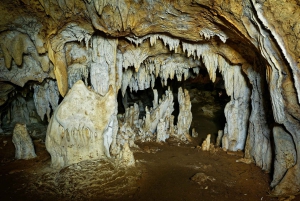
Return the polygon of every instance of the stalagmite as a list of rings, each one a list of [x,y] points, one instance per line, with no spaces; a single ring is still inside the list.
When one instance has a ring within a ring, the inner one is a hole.
[[[203,142],[201,147],[202,151],[209,151],[210,149],[210,142],[211,134],[208,134],[206,138]]]
[[[197,136],[198,138],[198,133],[194,130],[196,129],[194,127],[192,130],[192,137],[196,138]]]
[[[109,151],[111,140],[113,133],[115,124],[113,119],[111,119],[116,107],[115,96],[111,86],[107,94],[103,97],[94,92],[88,90],[82,81],[78,81],[61,103],[55,111],[50,121],[46,137],[46,147],[51,156],[52,166],[56,168],[61,168],[65,166],[85,160],[105,158],[110,156]],[[103,114],[103,108],[106,108],[106,112]]]
[[[228,137],[227,130],[224,130],[224,134],[222,138],[222,147],[224,151],[227,151],[229,147],[229,142]],[[226,129],[226,124],[225,127]]]
[[[216,146],[219,147],[221,146],[221,142],[224,132],[223,134],[223,130],[219,130],[218,133],[217,139],[216,142]]]
[[[126,108],[125,116],[124,117],[125,123],[127,123],[129,127],[133,128],[134,127],[138,128],[140,126],[139,123],[139,111],[140,113],[138,105],[135,102],[134,106],[132,106],[128,108]]]
[[[169,135],[167,134],[165,129],[166,125],[165,126],[166,122],[165,123],[164,119],[160,119],[158,124],[157,127],[157,137],[156,142],[165,142],[166,139],[169,138]]]
[[[121,166],[128,167],[135,166],[135,161],[132,151],[131,151],[129,146],[128,143],[125,143],[121,152],[119,160],[119,165]]]
[[[187,135],[189,135],[189,130],[192,120],[191,104],[189,95],[188,90],[184,89],[184,93],[181,87],[180,89],[179,87],[178,92],[179,111],[177,126],[177,131],[176,135],[180,138],[186,138]]]
[[[247,125],[249,117],[249,107],[250,91],[248,87],[245,79],[243,75],[239,66],[229,66],[225,67],[223,66],[221,70],[225,81],[225,86],[227,94],[231,97],[231,101],[226,105],[225,110],[225,115],[227,122],[224,129],[224,134],[228,135],[227,140],[228,138],[228,147],[223,147],[226,145],[222,144],[223,148],[228,149],[232,151],[243,150],[245,145],[247,133]],[[219,61],[219,66],[221,66],[220,63]]]
[[[173,106],[174,105],[173,100],[173,95],[171,90],[168,90],[163,98],[159,103],[157,107],[149,111],[150,114],[147,118],[147,114],[145,120],[143,126],[142,126],[145,132],[149,132],[153,133],[157,130],[157,126],[160,120],[160,119],[164,119],[169,118],[174,109]]]
[[[12,142],[14,143],[15,149],[15,158],[18,159],[28,159],[35,158],[36,156],[34,148],[33,143],[27,131],[26,124],[21,124],[17,123],[14,128],[13,133]]]

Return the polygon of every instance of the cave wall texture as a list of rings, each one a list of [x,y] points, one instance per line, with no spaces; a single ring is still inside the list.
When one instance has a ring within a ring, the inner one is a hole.
[[[267,171],[274,169],[274,174],[271,186],[273,195],[297,194],[300,190],[300,97],[300,0],[264,0],[110,0],[2,0],[0,6],[0,112],[2,124],[24,121],[28,124],[33,120],[32,103],[25,100],[27,91],[19,89],[23,87],[33,88],[33,96],[36,113],[42,121],[46,115],[49,122],[46,144],[52,158],[53,165],[62,167],[73,162],[78,162],[78,158],[91,155],[95,158],[119,156],[124,146],[128,150],[128,143],[118,140],[117,135],[131,133],[117,119],[117,94],[120,89],[125,96],[127,86],[134,91],[147,89],[154,86],[155,78],[160,77],[163,83],[169,78],[185,79],[189,78],[189,68],[198,73],[200,67],[206,67],[211,80],[215,82],[217,69],[225,80],[226,93],[232,98],[224,110],[227,121],[224,131],[224,148],[234,151],[244,149],[246,158]],[[149,136],[152,118],[157,118],[159,132],[163,129],[173,132],[171,106],[164,104],[170,100],[170,94],[162,100],[153,102],[154,108],[148,110],[144,122],[139,122],[137,111],[132,108],[127,110],[126,118],[133,118],[125,124],[145,131],[142,136]],[[190,126],[179,123],[175,129],[178,135]],[[186,108],[190,107],[187,93],[183,97]],[[182,113],[184,119],[190,121],[191,117],[188,113]],[[168,117],[168,122],[159,122],[158,119]],[[168,113],[165,117],[158,112],[162,110]],[[94,143],[101,143],[101,148],[95,148]],[[59,98],[67,97],[58,106]],[[16,112],[22,114],[22,118],[15,115]],[[127,140],[135,134],[130,134]],[[21,95],[14,94],[21,91]],[[77,148],[69,146],[75,144]]]

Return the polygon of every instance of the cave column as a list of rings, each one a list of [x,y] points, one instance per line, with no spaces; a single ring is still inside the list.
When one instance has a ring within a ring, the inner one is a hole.
[[[265,100],[264,93],[265,95],[264,81],[262,78],[263,75],[261,71],[260,73],[258,67],[254,66],[253,68],[249,67],[246,72],[252,86],[251,103],[251,114],[249,120],[249,125],[248,132],[247,141],[245,149],[245,158],[255,162],[257,166],[261,167],[264,170],[268,172],[271,170],[272,160],[271,140],[270,138],[271,132],[268,126],[266,109],[267,105],[265,104]]]

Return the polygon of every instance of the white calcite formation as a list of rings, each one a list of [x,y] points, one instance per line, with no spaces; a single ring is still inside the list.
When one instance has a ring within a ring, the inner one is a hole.
[[[233,66],[226,71],[231,71],[230,75],[232,80],[228,80],[228,74],[225,78],[225,83],[232,83],[230,84],[225,84],[227,94],[231,96],[230,102],[226,104],[225,111],[225,115],[227,122],[224,129],[224,133],[228,135],[228,147],[223,146],[223,147],[232,151],[242,150],[244,149],[247,133],[247,127],[249,116],[250,111],[249,110],[249,103],[250,91],[248,87],[245,79],[243,75],[239,66]],[[231,91],[233,93],[227,93]]]
[[[126,70],[129,66],[133,66],[135,70],[135,72],[138,72],[140,67],[140,66],[143,62],[148,56],[149,52],[148,54],[147,49],[145,50],[146,49],[134,48],[133,46],[127,50],[123,55],[123,66]]]
[[[34,97],[33,95],[36,110],[42,121],[43,119],[44,121],[44,116],[46,115],[49,122],[50,120],[50,115],[51,111],[56,111],[54,110],[58,107],[59,95],[58,88],[56,82],[53,80],[46,80],[44,84],[42,85],[34,85]]]
[[[274,167],[275,169],[273,175],[273,179],[271,185],[271,187],[275,187],[282,179],[286,173],[289,168],[293,167],[296,163],[296,157],[295,146],[291,136],[281,127],[277,126],[273,128],[274,141],[275,145],[275,158]]]
[[[85,65],[75,63],[69,66],[68,67],[68,84],[69,88],[73,88],[71,87],[79,80],[84,80],[85,84],[87,85],[88,82],[87,81],[89,73],[89,70],[87,66]]]
[[[26,124],[21,124],[17,123],[14,128],[13,132],[12,141],[15,147],[15,158],[18,159],[28,159],[35,158],[36,156],[32,140],[30,136],[27,131]]]
[[[230,66],[221,56],[217,56],[219,69],[224,79],[226,92],[231,98],[230,102],[225,106],[225,115],[227,122],[224,129],[224,135],[228,135],[227,136],[228,143],[222,144],[223,149],[228,149],[232,151],[243,150],[245,145],[247,133],[247,126],[249,118],[249,107],[250,91],[247,85],[245,78],[242,73],[241,66]]]
[[[203,142],[201,146],[202,151],[209,151],[210,149],[210,143],[211,139],[209,138],[211,138],[211,134],[208,134],[206,138]]]
[[[158,124],[157,127],[157,135],[156,142],[165,142],[165,140],[169,138],[169,135],[167,134],[166,125],[165,126],[166,122],[163,120],[165,119],[160,119]]]
[[[111,79],[110,74],[115,75],[114,71],[113,71],[116,65],[116,54],[117,40],[113,39],[107,39],[100,36],[97,36],[92,38],[93,51],[92,56],[92,60],[90,72],[91,78],[91,84],[94,90],[98,93],[103,96],[108,92],[110,84],[111,84],[115,85],[116,84],[111,82],[115,81]]]
[[[224,132],[223,134],[223,130],[219,130],[218,133],[217,139],[216,140],[216,144],[214,144],[218,147],[222,146],[221,145],[221,143],[223,136]]]
[[[222,75],[225,82],[226,93],[231,97],[231,101],[226,105],[225,110],[225,115],[227,122],[224,129],[224,134],[226,134],[226,140],[227,142],[222,145],[225,150],[229,149],[232,151],[243,150],[245,145],[247,133],[247,126],[250,112],[249,107],[250,91],[247,85],[246,80],[242,72],[241,66],[234,65],[230,65],[223,57],[212,52],[211,48],[208,44],[201,45],[197,45],[185,43],[182,43],[184,52],[187,52],[187,56],[193,55],[195,57],[199,58],[201,57],[206,68],[209,74],[210,78],[213,82],[216,80],[216,70],[218,69]]]
[[[267,123],[266,112],[265,97],[262,95],[266,93],[262,84],[262,78],[258,71],[260,69],[258,68],[254,70],[248,69],[248,75],[251,85],[252,83],[251,104],[251,108],[252,108],[249,120],[248,134],[245,149],[245,158],[255,162],[258,166],[262,168],[263,170],[270,171],[272,167],[272,161],[271,138],[271,132]]]
[[[176,77],[178,81],[187,80],[190,76],[189,68],[193,69],[196,74],[200,73],[198,68],[201,64],[199,60],[194,60],[191,58],[187,58],[182,55],[178,54],[168,55],[162,55],[154,57],[148,58],[142,61],[137,71],[133,71],[132,69],[128,69],[124,72],[123,76],[122,85],[122,94],[124,95],[128,86],[131,91],[135,91],[142,90],[149,88],[154,88],[156,78],[160,77],[163,86],[167,86],[167,80],[169,79],[173,80]],[[124,61],[133,61],[132,57],[128,58],[124,57]],[[124,68],[128,68],[125,64]]]
[[[145,108],[146,114],[143,119],[139,119],[139,108],[137,104],[126,109],[125,114],[120,118],[120,128],[121,134],[116,137],[121,139],[117,144],[123,144],[126,142],[128,142],[130,146],[134,146],[134,142],[131,140],[148,141],[165,142],[169,137],[173,137],[182,142],[186,142],[191,140],[189,133],[190,126],[192,121],[191,104],[189,94],[186,89],[184,93],[182,89],[183,88],[179,88],[178,97],[178,101],[180,105],[178,118],[177,125],[174,125],[174,116],[171,114],[174,110],[174,99],[172,91],[169,88],[162,97],[163,98],[158,100],[157,90],[153,90],[154,97],[153,104],[153,108],[148,109],[147,107]]]
[[[91,34],[93,31],[91,27],[87,24],[77,23],[69,23],[63,26],[63,28],[53,37],[51,37],[50,44],[51,44],[48,48],[49,57],[51,61],[54,65],[54,74],[57,81],[58,88],[61,95],[65,96],[68,90],[68,84],[69,86],[68,77],[67,64],[66,49],[66,44],[72,42],[84,42],[87,49],[89,46],[89,42],[91,38]]]
[[[165,95],[163,95],[162,99],[153,101],[158,103],[157,107],[150,108],[150,110],[146,109],[146,116],[143,121],[142,127],[145,133],[152,133],[152,134],[156,132],[157,126],[160,120],[160,119],[164,119],[164,121],[168,121],[169,120],[171,115],[174,110],[173,105],[174,105],[173,100],[174,99],[173,94],[171,90],[167,90]],[[169,123],[165,125],[166,128],[164,129],[168,129]]]
[[[68,42],[65,47],[67,68],[68,80],[68,88],[72,88],[73,84],[77,82],[79,80],[83,80],[85,83],[87,87],[88,84],[89,73],[90,67],[90,57],[91,51],[92,49],[81,43],[79,44],[76,42]]]
[[[189,134],[189,130],[192,120],[191,104],[189,95],[188,90],[185,89],[183,93],[182,87],[181,89],[180,87],[178,90],[178,94],[179,112],[177,126],[177,131],[175,135],[181,139],[182,139],[186,138]]]
[[[119,155],[118,162],[119,162],[118,165],[120,166],[127,167],[125,168],[135,166],[135,160],[133,154],[133,152],[131,151],[129,146],[128,143],[125,143],[121,152]]]
[[[78,81],[73,87],[55,111],[50,121],[46,137],[46,147],[51,156],[51,163],[53,167],[59,168],[85,160],[105,158],[110,157],[110,153],[109,151],[114,129],[114,120],[111,116],[115,113],[116,104],[113,90],[110,86],[108,93],[103,97],[96,93],[87,89],[82,81]],[[104,114],[103,108],[107,108]]]

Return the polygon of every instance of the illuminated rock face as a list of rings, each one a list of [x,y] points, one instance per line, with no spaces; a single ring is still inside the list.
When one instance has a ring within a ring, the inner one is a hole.
[[[182,120],[173,126],[172,103],[170,94],[159,102],[156,93],[152,109],[147,108],[144,121],[139,119],[139,106],[129,110],[124,117],[133,119],[118,122],[116,104],[117,94],[120,89],[125,98],[127,88],[133,91],[155,88],[155,79],[159,77],[163,85],[167,85],[167,79],[186,80],[193,73],[197,74],[201,68],[206,68],[212,81],[216,81],[216,70],[221,73],[225,82],[225,89],[231,99],[225,109],[226,124],[222,141],[222,147],[233,151],[245,149],[245,157],[267,171],[274,168],[273,195],[296,194],[300,188],[300,138],[299,134],[300,126],[300,68],[299,64],[300,46],[299,3],[295,1],[282,2],[278,0],[258,1],[253,0],[239,1],[215,1],[193,0],[165,1],[101,0],[67,1],[50,0],[46,1],[30,0],[13,1],[3,0],[0,6],[0,85],[9,84],[9,87],[1,87],[0,92],[2,124],[8,120],[29,123],[28,104],[22,91],[22,96],[13,96],[21,87],[30,88],[30,83],[34,82],[32,92],[37,113],[42,120],[46,114],[49,120],[52,114],[47,133],[47,149],[51,153],[53,166],[62,167],[88,157],[89,153],[94,157],[116,157],[121,153],[133,162],[129,149],[136,137],[162,142],[168,137],[164,131],[183,136],[188,132],[191,120],[189,96],[184,92],[182,111],[178,118]],[[71,121],[74,109],[84,120],[76,123]],[[4,108],[15,108],[23,115],[14,120],[13,110]],[[101,115],[105,117],[100,127],[96,127],[100,120],[95,117]],[[288,162],[283,156],[283,151],[294,159]],[[97,140],[90,138],[95,131],[100,136]],[[111,103],[96,104],[107,98]],[[150,133],[156,133],[158,137],[151,139]],[[271,146],[272,135],[274,135],[275,146]],[[292,149],[286,149],[286,144],[293,144]],[[158,109],[167,111],[163,117]],[[95,97],[88,100],[83,94]],[[277,158],[278,162],[274,164],[272,158]],[[70,96],[76,96],[77,103]],[[70,108],[66,113],[60,111]],[[59,99],[63,100],[58,107]]]
[[[111,87],[108,92],[104,97],[92,91],[88,90],[82,81],[77,81],[56,110],[49,124],[46,137],[46,147],[51,156],[52,162],[52,167],[61,168],[65,166],[85,160],[99,159],[103,158],[110,157],[109,149],[112,142],[114,127],[116,127],[114,116],[116,105],[115,96]],[[103,112],[103,108],[107,109]]]

